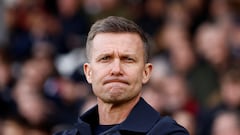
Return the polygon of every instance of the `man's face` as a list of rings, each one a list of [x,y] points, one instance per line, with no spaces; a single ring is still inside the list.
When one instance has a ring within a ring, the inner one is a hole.
[[[92,84],[93,92],[98,98],[100,100],[106,103],[119,103],[128,101],[132,99],[140,96],[140,92],[142,87],[142,84],[146,83],[149,79],[152,68],[151,63],[145,64],[144,59],[144,50],[143,43],[141,39],[137,34],[131,33],[100,33],[95,36],[92,42],[92,46],[91,50],[89,63],[85,63],[84,67],[84,71],[88,82]]]

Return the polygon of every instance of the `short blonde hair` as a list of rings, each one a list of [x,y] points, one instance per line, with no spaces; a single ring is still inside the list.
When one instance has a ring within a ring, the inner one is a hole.
[[[147,38],[143,31],[137,24],[132,21],[122,17],[113,16],[109,16],[109,17],[96,21],[92,26],[88,34],[86,45],[86,55],[88,60],[90,60],[91,52],[91,45],[94,38],[98,33],[134,33],[138,34],[143,42],[144,48],[144,58],[145,62],[148,62],[149,52],[149,47]]]

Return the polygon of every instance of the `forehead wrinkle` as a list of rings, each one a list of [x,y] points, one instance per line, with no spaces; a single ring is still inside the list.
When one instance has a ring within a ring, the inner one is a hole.
[[[92,51],[91,51],[93,55],[100,55],[95,53],[97,52],[100,53],[104,53],[108,54],[117,52],[123,54],[132,55],[136,55],[140,53],[138,52],[143,52],[144,55],[144,46],[141,39],[140,39],[138,35],[135,35],[131,33],[110,33],[100,33],[95,36],[93,41],[92,42]],[[128,47],[125,48],[125,50],[123,50],[123,46],[130,46],[131,49],[128,49]],[[107,36],[112,36],[112,38],[110,41],[108,38],[104,38]],[[130,39],[125,37],[127,36],[131,36],[130,38],[135,40],[127,40]],[[102,45],[104,46],[104,48],[98,47]],[[114,49],[113,52],[110,52],[111,49]],[[101,52],[99,52],[99,49],[101,49]],[[113,44],[114,46],[114,47],[112,46]],[[131,46],[132,44],[134,46]],[[138,46],[140,45],[141,47]],[[134,50],[131,50],[132,49]]]
[[[93,44],[95,44],[95,42],[99,42],[99,41],[109,45],[114,44],[122,45],[127,44],[127,45],[132,44],[141,44],[141,45],[143,44],[139,36],[131,33],[116,33],[118,34],[114,33],[101,33],[96,35],[93,41]],[[104,38],[107,36],[111,36],[112,40],[107,39],[109,38]],[[126,38],[127,37],[129,38]]]
[[[130,51],[126,49],[127,50],[120,50],[114,49],[116,50],[105,49],[107,50],[103,50],[100,54],[96,54],[96,57],[105,56],[106,55],[117,56],[121,57],[130,56],[136,56],[137,54],[137,52]]]

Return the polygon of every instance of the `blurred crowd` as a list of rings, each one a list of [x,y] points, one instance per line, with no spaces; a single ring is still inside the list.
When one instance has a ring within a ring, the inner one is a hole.
[[[150,51],[151,55],[150,60],[154,65],[153,73],[149,83],[144,86],[142,95],[145,100],[163,115],[172,116],[176,121],[187,129],[191,135],[240,135],[240,7],[240,0],[235,0],[1,0],[0,5],[0,93],[0,135],[49,135],[54,132],[72,127],[76,121],[78,116],[96,103],[96,99],[91,90],[91,86],[87,83],[83,73],[82,65],[86,60],[84,52],[87,34],[92,23],[98,19],[111,15],[123,16],[134,21],[142,27],[149,39]]]

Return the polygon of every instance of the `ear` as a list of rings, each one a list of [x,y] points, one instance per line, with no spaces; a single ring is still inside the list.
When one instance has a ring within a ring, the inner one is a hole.
[[[151,63],[149,63],[145,64],[145,65],[143,73],[142,83],[144,84],[147,83],[151,76],[152,70],[153,67]]]
[[[92,70],[91,72],[91,67],[89,63],[84,63],[84,65],[83,66],[85,67],[83,67],[85,76],[89,84],[90,83],[91,85],[92,82],[92,78],[91,80],[92,76],[91,78],[92,73],[91,75]]]

